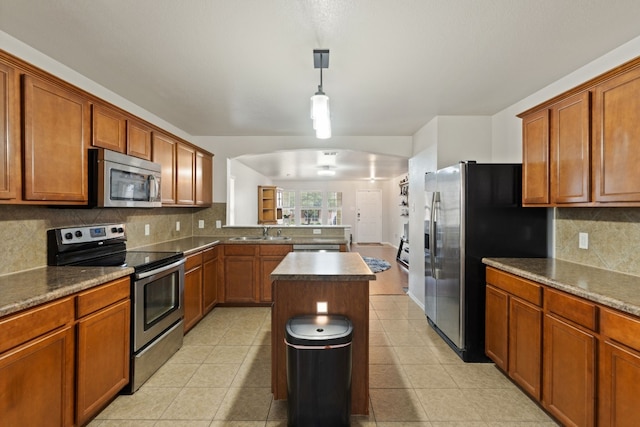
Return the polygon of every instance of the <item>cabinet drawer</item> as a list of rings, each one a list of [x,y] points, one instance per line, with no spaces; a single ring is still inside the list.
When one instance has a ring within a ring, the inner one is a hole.
[[[193,255],[188,256],[185,261],[185,272],[189,271],[201,265],[202,265],[202,263],[203,257],[202,252],[200,252]]]
[[[640,318],[615,312],[604,307],[601,311],[600,318],[601,333],[609,337],[618,342],[636,350],[640,352]]]
[[[260,255],[285,255],[292,251],[292,245],[283,245],[265,244],[259,246],[259,251]]]
[[[593,331],[597,331],[597,322],[598,310],[596,305],[581,298],[573,296],[557,291],[550,289],[546,289],[544,298],[545,302],[545,306],[548,311],[572,321]]]
[[[257,245],[249,245],[240,244],[236,245],[224,245],[224,252],[225,256],[232,255],[238,255],[255,256],[256,254]]]
[[[70,297],[39,306],[13,315],[8,316],[0,320],[0,353],[33,339],[64,325],[74,321],[74,314],[73,297]]]
[[[542,306],[542,286],[536,283],[496,269],[487,266],[486,275],[486,282],[511,294],[538,306]]]
[[[208,261],[213,259],[217,257],[218,255],[218,247],[216,246],[211,248],[210,248],[203,251],[203,261]]]
[[[130,296],[130,279],[128,276],[80,293],[79,292],[77,299],[76,313],[77,319],[99,310],[123,299],[128,299]]]

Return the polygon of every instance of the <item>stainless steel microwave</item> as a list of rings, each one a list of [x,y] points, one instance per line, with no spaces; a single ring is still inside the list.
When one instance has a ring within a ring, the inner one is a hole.
[[[89,149],[89,166],[90,205],[97,207],[135,207],[148,208],[161,206],[161,165],[153,162],[104,149]]]

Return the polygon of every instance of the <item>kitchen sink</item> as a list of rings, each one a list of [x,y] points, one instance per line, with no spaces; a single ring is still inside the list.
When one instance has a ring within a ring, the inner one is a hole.
[[[254,241],[261,240],[265,239],[261,236],[243,236],[239,237],[232,237],[228,240],[235,241]]]
[[[240,236],[238,237],[232,237],[228,240],[233,241],[258,241],[262,240],[279,241],[284,241],[291,240],[291,237],[285,236]]]

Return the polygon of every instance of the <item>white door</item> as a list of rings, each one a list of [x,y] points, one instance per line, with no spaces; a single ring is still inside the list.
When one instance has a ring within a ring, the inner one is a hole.
[[[378,243],[382,241],[382,199],[381,190],[357,190],[356,199],[356,242],[361,243]]]

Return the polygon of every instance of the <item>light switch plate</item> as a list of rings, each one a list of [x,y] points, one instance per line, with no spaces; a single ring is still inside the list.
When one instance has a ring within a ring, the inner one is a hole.
[[[216,220],[216,228],[221,228],[221,220]]]
[[[180,221],[176,221],[176,231],[180,231]]]
[[[588,249],[588,233],[580,232],[579,235],[579,248],[582,249]]]
[[[313,233],[314,235],[318,235],[321,234],[321,229],[313,229]]]
[[[200,219],[202,220],[198,220],[198,228],[203,229],[205,225],[204,222],[204,220]]]
[[[150,234],[150,226],[149,224],[145,224],[144,229],[145,236],[149,236]]]

